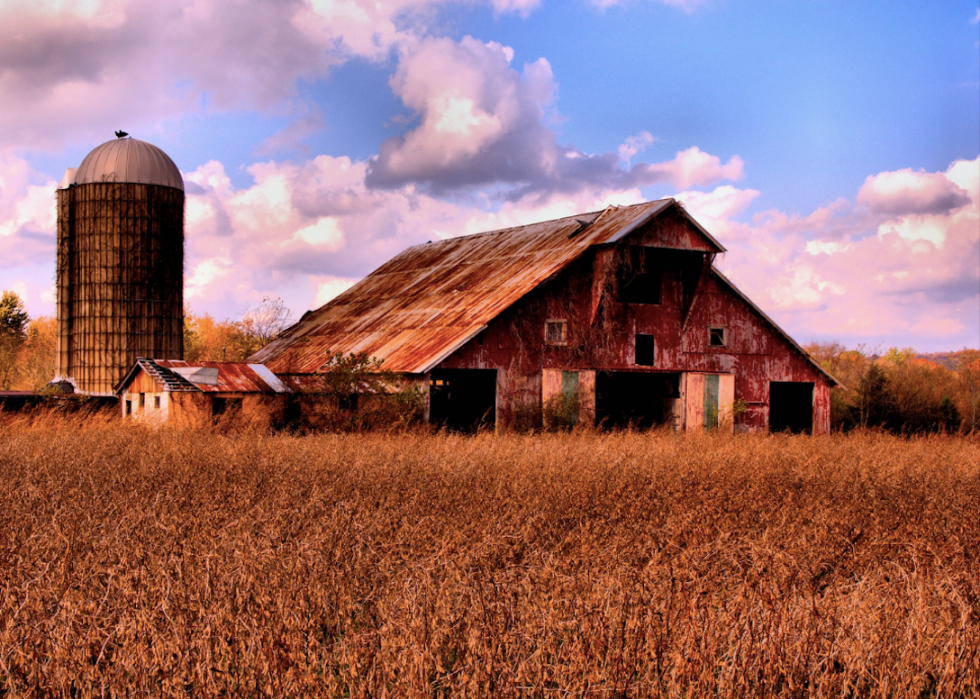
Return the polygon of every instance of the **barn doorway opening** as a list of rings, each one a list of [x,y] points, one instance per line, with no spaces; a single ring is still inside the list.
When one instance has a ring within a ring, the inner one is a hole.
[[[596,422],[606,428],[624,428],[629,427],[644,429],[673,423],[675,418],[675,401],[679,400],[680,373],[598,372],[596,378]]]
[[[814,382],[770,382],[769,426],[771,432],[777,432],[788,431],[794,433],[812,432],[813,424],[813,402]]]
[[[432,371],[430,378],[430,421],[449,430],[467,433],[472,433],[481,428],[493,428],[495,424],[496,388],[496,369],[444,369]]]

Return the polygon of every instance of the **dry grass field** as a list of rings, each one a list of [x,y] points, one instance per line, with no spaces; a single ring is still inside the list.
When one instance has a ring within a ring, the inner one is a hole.
[[[481,435],[470,438],[423,434],[292,437],[169,432],[49,422],[0,426],[0,696],[591,697],[719,696],[922,697],[977,696],[980,679],[980,442],[958,437],[899,438],[872,433],[821,438],[666,434]]]

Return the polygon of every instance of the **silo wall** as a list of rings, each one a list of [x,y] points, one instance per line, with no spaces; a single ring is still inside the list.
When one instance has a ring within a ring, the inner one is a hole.
[[[184,191],[168,186],[109,182],[74,185],[58,191],[57,311],[58,315],[58,336],[57,361],[59,377],[72,379],[80,393],[109,394],[139,356],[172,359],[183,359],[183,235]]]

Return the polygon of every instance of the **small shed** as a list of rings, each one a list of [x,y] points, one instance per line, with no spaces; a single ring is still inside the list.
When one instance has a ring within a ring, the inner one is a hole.
[[[192,362],[177,360],[137,358],[136,362],[115,388],[114,393],[120,398],[122,417],[149,424],[188,427],[223,421],[242,420],[255,427],[275,427],[283,423],[289,389],[264,365],[239,362]]]

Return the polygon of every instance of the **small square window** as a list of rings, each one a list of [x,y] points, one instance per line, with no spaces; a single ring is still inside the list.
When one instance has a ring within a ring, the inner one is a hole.
[[[635,353],[634,364],[640,366],[654,366],[655,344],[654,335],[636,334],[635,339]]]
[[[567,321],[563,320],[548,320],[545,324],[545,342],[549,345],[567,345]]]
[[[726,328],[719,326],[713,326],[708,328],[708,347],[727,347],[727,335]]]

